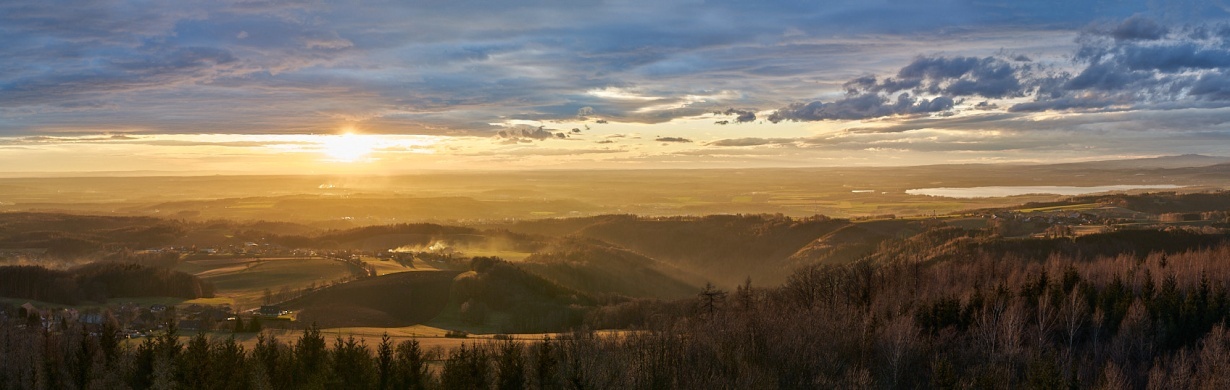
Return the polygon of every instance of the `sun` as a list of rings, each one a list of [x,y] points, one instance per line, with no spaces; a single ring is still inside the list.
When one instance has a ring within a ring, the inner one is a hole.
[[[337,136],[326,136],[321,142],[322,152],[334,161],[343,162],[356,162],[371,154],[377,145],[376,140],[369,136],[357,135],[350,133]]]

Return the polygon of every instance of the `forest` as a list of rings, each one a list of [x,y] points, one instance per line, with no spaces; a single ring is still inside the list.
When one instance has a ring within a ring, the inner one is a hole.
[[[1041,260],[1015,259],[990,255],[933,263],[895,259],[800,268],[780,287],[757,287],[751,280],[729,292],[709,286],[690,298],[673,301],[632,301],[593,312],[578,330],[538,340],[479,341],[449,350],[425,350],[412,341],[362,340],[337,336],[330,344],[315,326],[307,328],[297,340],[286,342],[264,336],[249,350],[231,339],[198,335],[182,342],[173,329],[135,345],[119,343],[112,324],[94,332],[73,323],[58,324],[62,331],[26,326],[17,318],[0,328],[0,384],[7,388],[446,388],[1057,388],[1226,388],[1224,370],[1230,363],[1230,336],[1226,328],[1230,312],[1230,245],[1221,245],[1172,253],[1124,254],[1086,258],[1058,255]],[[616,336],[598,336],[589,330],[624,321],[627,330]]]
[[[72,305],[89,301],[102,302],[109,298],[120,297],[179,297],[188,299],[213,296],[213,285],[190,274],[131,263],[97,262],[65,270],[49,269],[42,266],[32,265],[0,266],[0,296],[12,298],[25,299]]]

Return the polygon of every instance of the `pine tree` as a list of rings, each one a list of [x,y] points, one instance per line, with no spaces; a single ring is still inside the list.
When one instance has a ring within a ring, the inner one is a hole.
[[[381,341],[377,348],[376,368],[378,373],[377,388],[381,390],[386,390],[392,388],[393,382],[393,346],[389,335],[386,331],[382,336]]]
[[[331,382],[331,388],[344,389],[364,389],[372,387],[374,374],[370,352],[367,346],[358,341],[352,335],[343,340],[339,335],[335,341],[330,360],[332,374],[329,378]]]
[[[414,389],[421,390],[425,388],[429,374],[427,370],[426,359],[424,352],[421,348],[419,341],[413,339],[408,341],[404,341],[397,346],[396,351],[396,359],[394,363],[393,388],[402,389]]]
[[[198,332],[188,343],[186,348],[178,360],[182,375],[184,389],[211,389],[216,387],[211,382],[211,374],[214,369],[211,365],[212,346],[203,332]]]
[[[296,342],[293,352],[295,363],[295,378],[299,383],[300,387],[306,387],[316,385],[323,382],[328,361],[328,354],[325,341],[317,325],[314,323],[306,329],[300,339]]]
[[[243,346],[237,342],[232,334],[231,336],[214,346],[210,357],[212,363],[210,374],[210,384],[215,389],[236,390],[245,389],[248,382],[247,368],[245,364],[246,353]]]
[[[557,362],[554,353],[554,346],[549,337],[545,337],[542,341],[534,345],[533,349],[535,366],[534,371],[536,382],[536,388],[546,388],[553,387],[555,383],[556,368]]]
[[[512,340],[505,340],[497,347],[500,354],[497,359],[497,388],[501,390],[507,390],[524,389],[526,386],[525,363],[524,364],[523,350],[521,344]]]

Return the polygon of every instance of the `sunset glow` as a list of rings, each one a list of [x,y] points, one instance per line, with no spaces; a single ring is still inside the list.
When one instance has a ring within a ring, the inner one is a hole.
[[[376,140],[372,139],[366,136],[347,133],[342,135],[330,137],[321,140],[322,152],[334,161],[347,163],[359,161],[369,156],[377,145]]]

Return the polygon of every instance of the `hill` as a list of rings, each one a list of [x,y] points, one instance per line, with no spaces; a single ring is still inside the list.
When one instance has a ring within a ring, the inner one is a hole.
[[[1040,262],[1054,256],[1061,256],[1077,259],[1124,256],[1142,258],[1152,253],[1174,254],[1203,250],[1223,245],[1230,242],[1230,233],[1200,233],[1181,229],[1159,230],[1127,230],[1071,237],[1037,238],[1004,238],[984,231],[970,230],[952,227],[943,227],[929,230],[909,238],[885,242],[877,251],[867,256],[868,260],[881,263],[898,261],[932,263],[980,258],[995,258],[1022,261]]]
[[[1195,154],[1186,154],[1173,156],[1163,156],[1151,158],[1093,161],[1088,162],[1056,164],[1050,165],[1052,167],[1065,169],[1069,168],[1074,169],[1168,169],[1203,167],[1230,163],[1230,157],[1210,156]]]
[[[700,290],[700,281],[698,277],[664,263],[597,240],[579,237],[570,237],[559,240],[541,251],[533,254],[518,264],[524,270],[571,289],[594,295],[619,295],[638,298],[676,299],[691,296]]]
[[[456,272],[448,271],[424,271],[397,273],[345,283],[311,292],[299,298],[286,302],[282,306],[287,309],[299,311],[298,320],[304,323],[316,323],[322,327],[349,327],[353,326],[400,327],[423,323],[436,317],[449,302],[449,290]]]
[[[535,333],[564,331],[581,325],[586,310],[596,304],[595,298],[552,282],[530,273],[511,263],[493,257],[476,257],[471,260],[470,270],[457,275],[452,284],[450,308],[438,321],[446,323],[446,328],[458,328],[484,329],[505,333]]]
[[[858,223],[842,227],[811,242],[790,256],[789,261],[795,265],[822,264],[841,264],[854,261],[875,251],[880,244],[887,240],[904,236],[911,236],[925,230],[923,223],[915,221],[893,220]]]
[[[797,219],[771,215],[713,215],[702,217],[647,218],[628,217],[610,218],[583,228],[577,235],[598,239],[619,246],[699,275],[721,285],[734,286],[749,276],[758,283],[777,284],[783,282],[788,272],[789,258],[801,248],[819,237],[851,224],[848,220],[826,218],[822,216]]]
[[[48,256],[63,258],[88,255],[107,248],[125,247],[142,248],[167,244],[183,234],[184,227],[176,222],[150,217],[125,217],[76,215],[52,213],[23,213],[0,213],[0,249],[27,249],[34,248],[45,249]]]

